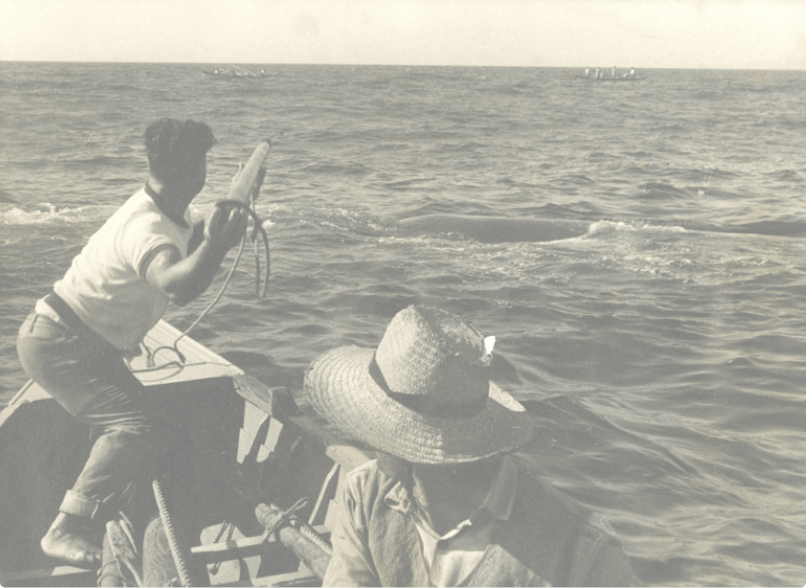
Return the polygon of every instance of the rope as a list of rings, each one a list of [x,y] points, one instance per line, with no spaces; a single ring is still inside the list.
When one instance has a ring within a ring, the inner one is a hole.
[[[251,196],[249,205],[237,200],[220,200],[215,204],[224,203],[232,204],[247,211],[253,221],[253,229],[250,238],[255,244],[256,266],[256,294],[264,300],[267,290],[270,271],[270,256],[268,236],[255,209],[255,199],[259,191],[259,185]],[[231,280],[245,248],[246,238],[246,232],[241,241],[236,258],[233,263],[221,288],[212,301],[192,324],[174,340],[173,344],[161,346],[149,351],[147,358],[147,367],[155,367],[155,357],[158,352],[164,350],[174,351],[182,365],[186,363],[186,358],[178,349],[178,343],[183,338],[207,315],[218,302],[223,295]],[[258,233],[262,236],[266,257],[266,270],[264,276],[262,292],[260,290],[260,266],[259,243],[257,239]]]
[[[326,554],[332,557],[332,546],[311,527],[307,523],[296,517],[296,512],[307,505],[308,498],[301,498],[293,505],[282,513],[274,522],[271,526],[267,526],[261,538],[262,541],[267,541],[269,537],[278,532],[280,528],[286,525],[294,527],[301,535],[309,540],[313,543]],[[272,504],[273,509],[278,508]]]
[[[226,530],[226,537],[223,542],[229,542],[235,530],[235,525],[229,521],[224,521],[213,543],[219,543]],[[222,563],[221,561],[213,563],[209,570],[212,575],[216,575]]]
[[[268,283],[270,272],[270,251],[268,237],[267,233],[263,227],[261,222],[255,222],[255,224],[251,238],[255,245],[256,277],[256,293],[261,299],[265,299],[268,287]],[[260,262],[259,243],[256,237],[258,231],[261,234],[264,246],[266,258],[265,260],[266,266],[263,282],[262,291],[258,291],[261,273],[260,268]]]
[[[293,519],[300,520],[295,517],[297,511],[305,507],[308,503],[308,498],[299,498],[291,507],[286,510],[284,510],[271,527],[266,527],[266,530],[263,534],[263,539],[264,541],[272,535],[279,541],[279,538],[276,534],[280,529],[286,525],[290,525]]]

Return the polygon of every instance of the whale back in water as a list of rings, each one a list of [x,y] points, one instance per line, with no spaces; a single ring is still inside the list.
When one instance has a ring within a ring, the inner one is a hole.
[[[587,233],[591,223],[583,221],[540,219],[526,219],[503,217],[493,217],[466,215],[434,214],[408,218],[400,221],[405,228],[427,233],[457,233],[482,243],[531,242],[546,242],[578,237]]]

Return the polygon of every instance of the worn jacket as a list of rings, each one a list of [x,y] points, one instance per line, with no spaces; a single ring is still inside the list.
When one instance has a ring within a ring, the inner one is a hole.
[[[506,521],[497,521],[491,542],[478,565],[462,582],[462,586],[628,586],[636,583],[628,560],[619,541],[598,518],[585,509],[535,477],[526,464],[516,461],[518,471],[516,496],[512,514]],[[385,497],[402,483],[385,475],[379,470],[374,460],[350,472],[343,494],[340,519],[333,531],[333,556],[324,581],[324,586],[431,586],[415,525],[404,513],[390,507]]]

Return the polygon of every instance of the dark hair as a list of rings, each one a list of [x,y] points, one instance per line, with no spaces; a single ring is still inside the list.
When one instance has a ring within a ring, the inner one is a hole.
[[[158,179],[162,181],[171,181],[179,178],[197,161],[200,156],[204,156],[215,143],[215,138],[209,126],[204,123],[191,120],[180,120],[168,118],[162,118],[148,126],[144,134],[144,139],[150,171]]]

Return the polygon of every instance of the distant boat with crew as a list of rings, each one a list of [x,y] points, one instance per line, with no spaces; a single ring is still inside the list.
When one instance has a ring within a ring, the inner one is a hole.
[[[277,75],[277,72],[272,72],[266,71],[264,67],[257,71],[243,68],[238,66],[221,66],[211,69],[202,69],[202,72],[206,75],[224,79],[238,78],[242,79],[270,77]]]
[[[630,68],[629,71],[622,72],[615,65],[611,68],[585,68],[584,74],[577,77],[594,81],[608,81],[612,82],[635,81],[644,79],[644,76],[637,75],[634,68]]]

